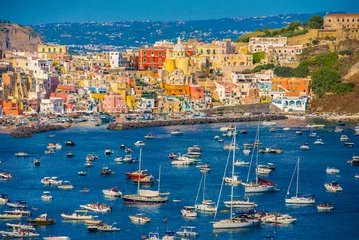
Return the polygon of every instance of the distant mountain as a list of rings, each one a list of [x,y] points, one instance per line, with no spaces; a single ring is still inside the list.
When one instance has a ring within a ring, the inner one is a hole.
[[[316,15],[324,16],[326,13],[318,13],[314,14],[285,14],[270,16],[229,18],[205,20],[175,21],[119,21],[97,22],[86,22],[39,24],[31,26],[48,42],[69,45],[84,45],[88,44],[99,45],[107,45],[129,47],[136,47],[148,44],[152,44],[156,41],[161,40],[169,40],[174,41],[178,36],[185,39],[192,38],[209,42],[213,40],[228,38],[235,40],[243,33],[267,26],[271,28],[279,28],[284,26],[295,20],[303,22],[307,21],[311,16]]]
[[[44,43],[40,35],[29,26],[21,26],[17,24],[13,24],[1,23],[0,26],[0,49],[7,50],[33,51],[37,51],[37,45]]]

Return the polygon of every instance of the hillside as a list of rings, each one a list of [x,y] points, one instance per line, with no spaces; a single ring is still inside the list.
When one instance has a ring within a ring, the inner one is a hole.
[[[44,43],[40,35],[29,26],[21,26],[17,24],[6,24],[0,23],[0,48],[4,50],[9,50],[32,51],[37,51],[37,45]]]

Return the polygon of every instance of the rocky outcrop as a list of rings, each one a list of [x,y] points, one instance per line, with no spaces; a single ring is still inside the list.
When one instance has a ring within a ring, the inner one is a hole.
[[[0,24],[0,49],[4,50],[8,50],[31,51],[37,51],[37,45],[44,43],[40,35],[29,26],[21,26],[17,24]]]
[[[33,136],[33,134],[38,133],[50,131],[55,130],[62,130],[67,128],[71,126],[67,124],[61,124],[45,125],[37,124],[39,125],[29,126],[21,126],[17,128],[10,133],[11,136],[20,138],[29,137]]]
[[[257,114],[253,116],[241,116],[227,117],[205,118],[195,118],[183,119],[165,120],[143,121],[129,121],[121,123],[109,123],[107,127],[108,130],[124,130],[140,128],[155,127],[163,126],[186,125],[204,124],[215,123],[224,123],[239,122],[243,122],[258,121],[259,117]],[[269,115],[261,116],[261,121],[268,120],[279,120],[286,119],[286,116],[279,114],[281,115]]]

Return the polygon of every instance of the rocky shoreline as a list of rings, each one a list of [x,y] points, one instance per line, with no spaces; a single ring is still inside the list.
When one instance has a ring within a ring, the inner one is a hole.
[[[16,137],[20,138],[29,137],[33,136],[33,134],[38,133],[50,131],[55,130],[62,130],[70,127],[70,125],[66,124],[52,124],[46,125],[36,124],[38,125],[30,126],[22,126],[18,127],[14,130],[10,132],[10,134],[12,137]]]
[[[140,128],[155,127],[164,126],[187,125],[205,124],[214,123],[220,123],[241,122],[245,122],[258,121],[258,114],[253,116],[242,116],[226,117],[204,118],[177,119],[169,120],[164,120],[142,121],[135,121],[119,122],[109,123],[106,129],[109,130],[126,130]],[[287,119],[286,115],[278,114],[274,115],[269,115],[261,116],[261,121],[267,120],[280,120]]]

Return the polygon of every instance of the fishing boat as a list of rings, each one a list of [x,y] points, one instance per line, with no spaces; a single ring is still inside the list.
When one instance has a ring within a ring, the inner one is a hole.
[[[155,137],[150,133],[149,133],[143,137],[146,139],[152,139]]]
[[[66,154],[67,159],[68,158],[71,158],[75,156],[72,152],[70,152]]]
[[[67,181],[63,181],[61,185],[58,186],[59,189],[66,190],[70,190],[74,188],[74,186],[70,183],[72,182]]]
[[[265,121],[261,124],[264,126],[275,126],[276,124],[276,122],[269,121]]]
[[[238,200],[224,201],[225,206],[231,208],[229,207],[238,208],[253,208],[257,207],[257,203],[256,205],[255,202],[249,200],[248,196],[243,199],[245,200]]]
[[[11,180],[12,178],[12,174],[11,173],[1,172],[0,175],[0,180]]]
[[[171,135],[174,136],[182,136],[183,134],[183,132],[178,129],[176,129],[176,130],[171,132]]]
[[[33,225],[35,226],[42,225],[50,225],[55,223],[55,220],[51,218],[47,218],[47,214],[41,214],[40,216],[34,219],[29,219],[28,222]]]
[[[195,237],[199,236],[199,233],[196,231],[193,230],[197,227],[191,226],[182,226],[179,231],[176,232],[176,235],[180,237],[191,238],[191,237]]]
[[[102,191],[105,196],[114,197],[121,197],[122,195],[122,191],[121,193],[117,187],[111,187],[111,188],[103,190]]]
[[[82,215],[75,213],[70,214],[62,213],[61,216],[64,220],[80,221],[93,220],[93,216],[89,215]]]
[[[87,174],[88,173],[84,171],[80,171],[79,173],[78,171],[78,176],[86,176]]]
[[[314,143],[314,145],[324,145],[324,141],[323,143],[322,139],[318,138]]]
[[[327,211],[334,210],[334,205],[329,202],[327,202],[317,205],[317,209],[320,211]]]
[[[80,205],[80,208],[85,209],[90,211],[103,213],[110,212],[112,211],[112,207],[109,206],[105,204],[93,203],[95,204],[92,204]]]
[[[0,231],[0,234],[5,238],[36,238],[40,236],[39,234],[28,230],[16,229],[14,229],[14,230],[10,232],[6,231]]]
[[[72,140],[67,141],[65,142],[65,146],[75,146],[75,142]]]
[[[302,145],[301,144],[300,149],[302,151],[309,151],[310,149],[310,148],[309,144],[306,143]]]
[[[85,167],[88,168],[92,167],[93,166],[92,162],[88,161],[85,163]]]
[[[243,161],[236,160],[234,163],[235,166],[245,166],[249,165],[249,162],[244,161],[242,160]]]
[[[261,219],[263,223],[267,223],[282,224],[291,224],[297,221],[297,219],[290,216],[291,215],[279,213],[274,213],[276,214],[271,214]]]
[[[287,204],[313,204],[315,203],[315,199],[314,195],[308,194],[299,194],[299,172],[300,168],[299,166],[300,162],[300,158],[298,158],[298,160],[294,169],[293,173],[287,192],[285,200],[286,205]],[[297,175],[296,188],[296,194],[290,198],[288,197],[292,182],[295,174]]]
[[[341,186],[340,186],[338,182],[334,181],[324,184],[324,188],[325,187],[327,191],[336,193],[337,192],[342,192],[343,190]]]
[[[336,174],[340,172],[341,171],[333,167],[329,167],[329,165],[326,170],[326,173],[329,174]]]
[[[123,195],[122,198],[126,204],[157,204],[166,203],[169,197],[165,196],[161,196],[164,195],[160,193],[160,181],[161,171],[161,167],[160,165],[159,172],[158,189],[157,191],[149,190],[144,190],[140,189],[140,181],[138,181],[137,189],[137,193],[133,194],[131,194]],[[142,148],[140,149],[139,168],[137,177],[141,179],[141,170],[142,152]]]
[[[123,161],[123,158],[119,156],[117,156],[114,160],[114,162],[119,163]],[[131,159],[132,161],[132,156]]]
[[[45,201],[53,200],[53,197],[51,196],[49,191],[44,191],[41,197],[42,200]]]
[[[38,159],[34,159],[34,166],[40,166],[40,160]]]
[[[105,175],[111,175],[112,172],[110,168],[108,167],[103,167],[100,173],[100,174],[104,176]]]
[[[0,194],[0,204],[4,204],[8,203],[10,199],[9,198],[7,194]]]
[[[184,206],[184,207],[181,211],[182,216],[183,216],[187,218],[193,218],[197,217],[198,213],[195,211],[195,207],[193,206]]]
[[[86,161],[93,161],[98,159],[98,156],[94,154],[88,154],[86,157]]]
[[[354,143],[350,142],[346,142],[345,141],[344,146],[348,148],[353,148],[354,147]]]
[[[15,208],[27,208],[28,206],[26,205],[26,201],[20,200],[13,202],[9,202],[6,204],[10,207]]]
[[[19,224],[7,223],[6,224],[9,228],[20,229],[26,230],[35,231],[35,230],[34,226],[29,224],[30,225],[21,224],[21,222],[17,223]]]
[[[147,169],[141,170],[141,169],[134,172],[125,172],[126,177],[130,179],[134,179],[143,178],[149,175]]]
[[[29,157],[30,155],[24,152],[19,152],[14,155],[17,157]]]
[[[24,216],[20,213],[2,213],[4,214],[0,214],[0,219],[20,219]]]
[[[135,141],[135,146],[145,146],[145,142],[144,142],[140,140],[136,142]]]
[[[104,154],[105,155],[111,155],[113,153],[110,148],[106,148]]]
[[[216,212],[217,211],[217,207],[213,201],[211,200],[207,200],[205,195],[206,191],[206,178],[207,174],[206,173],[202,173],[202,177],[200,182],[194,206],[195,210],[203,212],[212,213]],[[197,203],[199,197],[200,191],[202,186],[203,186],[202,190],[202,201],[201,203]],[[202,184],[203,181],[203,185]]]
[[[152,175],[149,175],[143,178],[137,178],[137,179],[135,178],[131,180],[136,184],[138,184],[139,181],[141,185],[142,184],[150,185],[154,184],[153,177]]]
[[[151,221],[149,217],[142,216],[144,215],[142,213],[138,213],[140,214],[130,215],[129,217],[131,221],[131,222],[139,224],[142,224],[147,223]]]
[[[348,142],[349,140],[348,136],[347,135],[343,135],[340,137],[340,141],[344,142]]]
[[[55,150],[53,149],[48,149],[50,150],[46,150],[43,152],[47,155],[54,154],[55,152]]]

